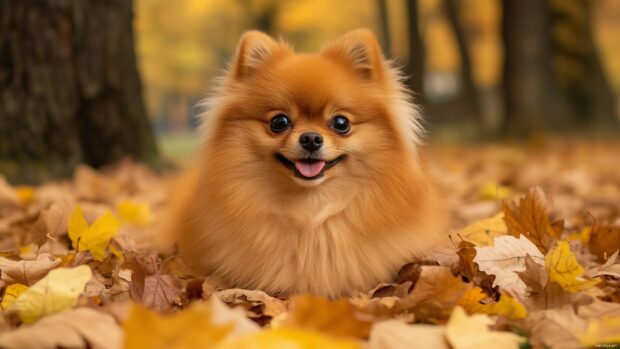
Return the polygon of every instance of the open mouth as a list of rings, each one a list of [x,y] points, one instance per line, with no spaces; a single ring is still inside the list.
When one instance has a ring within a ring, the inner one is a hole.
[[[323,177],[325,171],[329,169],[345,157],[342,155],[332,160],[328,161],[317,159],[301,159],[294,161],[288,159],[280,153],[275,154],[276,159],[289,169],[293,171],[296,177],[306,180],[314,180]]]

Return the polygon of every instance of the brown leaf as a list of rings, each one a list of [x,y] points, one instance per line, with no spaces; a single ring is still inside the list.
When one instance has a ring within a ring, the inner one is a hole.
[[[422,270],[420,277],[413,290],[408,296],[395,304],[394,308],[398,311],[404,311],[408,310],[414,312],[417,320],[436,322],[444,321],[448,319],[454,307],[465,292],[471,288],[471,284],[464,283],[459,277],[455,277],[447,267],[435,266],[424,266]]]
[[[30,326],[23,326],[13,331],[0,334],[0,347],[8,349],[24,349],[37,348],[41,349],[70,348],[115,349],[121,347],[122,339],[122,331],[112,316],[89,308],[82,307],[45,317]]]
[[[589,242],[589,249],[592,254],[596,255],[599,261],[603,262],[611,256],[616,250],[620,249],[620,226],[614,225],[602,225],[596,220],[592,227],[592,230]]]
[[[46,253],[40,253],[35,260],[24,260],[14,261],[0,256],[0,270],[1,274],[0,278],[7,284],[16,283],[20,283],[26,285],[31,285],[46,276],[49,271],[57,266],[61,263],[61,260]]]
[[[181,283],[177,277],[172,275],[162,275],[159,271],[154,257],[137,257],[133,256],[130,265],[132,272],[132,280],[130,283],[129,291],[132,298],[155,310],[161,311],[170,309],[173,302],[177,301],[182,293],[182,287]]]
[[[474,244],[466,241],[461,241],[459,244],[459,250],[456,252],[459,257],[459,273],[463,276],[468,280],[473,280],[478,271],[478,267],[473,260],[476,255],[476,250]]]
[[[524,235],[540,249],[543,253],[547,252],[553,241],[559,239],[562,232],[559,229],[560,225],[556,223],[555,227],[551,224],[548,216],[550,209],[544,193],[540,188],[536,187],[529,190],[525,197],[520,200],[518,206],[513,203],[503,203],[502,208],[504,215],[504,220],[508,229],[509,234],[518,238],[520,235]]]
[[[413,287],[413,283],[410,281],[405,281],[404,283],[398,284],[391,284],[383,283],[379,285],[369,293],[371,293],[371,298],[384,297],[395,297],[402,298],[407,296]]]
[[[241,305],[248,304],[252,307],[246,309],[251,310],[259,316],[263,316],[274,317],[286,311],[286,304],[283,300],[273,297],[262,291],[258,290],[230,289],[219,291],[216,294],[222,301],[230,305]]]

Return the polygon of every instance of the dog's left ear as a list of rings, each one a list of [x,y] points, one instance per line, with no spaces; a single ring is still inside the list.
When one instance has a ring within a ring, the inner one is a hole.
[[[349,32],[339,39],[333,42],[328,44],[321,50],[321,54],[353,69],[365,78],[372,80],[379,80],[383,79],[386,68],[386,64],[378,42],[375,36],[370,30],[364,29],[358,29]]]

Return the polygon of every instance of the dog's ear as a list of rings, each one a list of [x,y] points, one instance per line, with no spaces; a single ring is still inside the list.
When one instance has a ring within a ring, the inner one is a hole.
[[[232,64],[230,68],[233,78],[240,79],[251,74],[255,69],[259,68],[271,59],[286,52],[290,52],[290,48],[286,44],[277,42],[266,34],[259,31],[249,31],[243,34],[237,47]]]
[[[353,69],[365,78],[373,80],[379,80],[383,78],[386,68],[386,64],[378,42],[375,36],[370,30],[364,29],[358,29],[349,32],[335,41],[328,44],[321,50],[321,54],[333,60]]]

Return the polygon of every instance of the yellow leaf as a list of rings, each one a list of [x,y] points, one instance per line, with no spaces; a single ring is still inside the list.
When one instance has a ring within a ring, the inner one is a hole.
[[[480,200],[499,200],[504,199],[512,195],[512,191],[509,187],[497,184],[498,183],[485,183],[480,189]]]
[[[507,234],[507,228],[504,222],[503,213],[500,212],[493,217],[481,220],[470,225],[461,230],[459,234],[464,240],[472,243],[477,246],[493,246],[494,239],[498,236]]]
[[[480,287],[476,287],[469,290],[463,295],[458,304],[464,308],[468,314],[481,313],[491,315],[502,315],[514,319],[525,318],[526,314],[525,308],[522,304],[507,293],[502,293],[498,302],[480,303],[487,297]]]
[[[578,240],[582,242],[582,244],[587,245],[590,239],[592,229],[590,228],[592,227],[585,227],[578,233],[571,233],[567,235],[567,239],[570,240]]]
[[[201,303],[192,306],[182,312],[169,316],[161,315],[141,306],[136,305],[132,306],[129,316],[123,325],[125,336],[124,349],[140,349],[144,348],[161,349],[211,348],[227,336],[232,329],[232,325],[215,325],[212,320],[212,310],[210,306]]]
[[[152,222],[153,218],[151,213],[149,203],[137,203],[129,200],[125,200],[117,204],[116,209],[122,221],[129,223],[134,225],[143,227],[148,225]]]
[[[523,337],[507,332],[490,331],[488,327],[496,322],[485,314],[476,314],[469,317],[461,306],[456,306],[453,311],[449,320],[446,326],[446,336],[452,348],[457,349],[475,349],[498,348],[519,348],[520,343],[525,341]]]
[[[584,346],[589,347],[605,347],[600,345],[606,343],[620,343],[620,317],[616,316],[603,316],[602,318],[591,321],[586,330],[576,335]]]
[[[355,337],[362,338],[368,336],[371,327],[371,323],[358,319],[356,312],[356,308],[346,299],[332,300],[306,295],[293,297],[291,301],[290,311],[282,323],[282,327],[289,327],[317,331],[339,337]]]
[[[117,218],[112,213],[108,211],[100,217],[90,226],[88,224],[79,206],[76,207],[69,220],[68,229],[68,234],[72,242],[73,247],[79,251],[90,251],[95,260],[100,261],[106,257],[106,249],[111,239],[118,234],[120,224]]]
[[[92,275],[91,269],[87,265],[83,265],[73,268],[58,268],[50,271],[47,276],[37,282],[19,296],[6,311],[17,314],[23,323],[28,324],[33,322],[44,316],[71,308],[75,305],[79,296],[83,291],[87,282],[89,281]]]
[[[21,206],[25,206],[29,205],[34,199],[35,194],[35,190],[33,187],[29,186],[18,186],[14,188]]]
[[[525,318],[527,314],[525,307],[517,300],[507,293],[502,293],[498,302],[494,306],[494,313],[498,315],[502,315],[512,319],[516,319]]]
[[[259,348],[282,349],[312,349],[316,348],[333,349],[357,349],[362,347],[357,341],[346,339],[335,339],[319,332],[287,328],[278,328],[253,333],[236,339],[228,340],[216,346],[215,349],[252,349]]]
[[[0,305],[5,310],[9,308],[19,296],[27,290],[28,286],[19,283],[15,283],[8,286],[5,290],[5,292],[2,298],[2,301]]]
[[[569,292],[579,292],[590,288],[596,285],[600,280],[597,279],[593,280],[586,279],[582,277],[585,272],[584,268],[577,262],[575,255],[571,252],[567,241],[559,241],[556,247],[550,251],[545,258],[545,265],[550,279],[558,284],[565,290]]]

